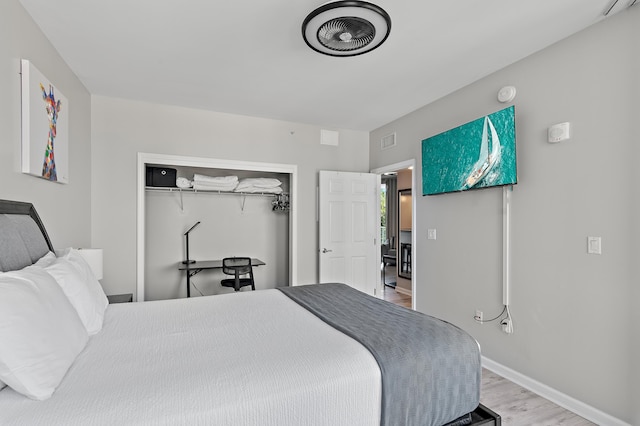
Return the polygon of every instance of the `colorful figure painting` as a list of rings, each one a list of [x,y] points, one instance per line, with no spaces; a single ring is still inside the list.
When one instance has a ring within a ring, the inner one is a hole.
[[[68,183],[68,119],[69,103],[59,90],[27,60],[22,60],[22,171],[54,182]]]
[[[515,108],[511,106],[429,138],[422,141],[422,157],[423,195],[430,195],[496,186],[511,185],[517,183],[517,173],[515,135]]]
[[[49,94],[47,94],[44,87],[41,82],[40,87],[42,91],[42,96],[45,103],[45,107],[49,121],[49,129],[46,149],[44,155],[44,160],[42,170],[42,177],[49,180],[57,181],[57,177],[54,153],[54,143],[57,131],[56,127],[58,115],[61,108],[61,102],[59,99],[56,103],[53,86],[49,85]]]

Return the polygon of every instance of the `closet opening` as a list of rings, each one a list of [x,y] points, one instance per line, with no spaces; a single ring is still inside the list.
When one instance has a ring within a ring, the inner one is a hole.
[[[266,265],[254,268],[256,289],[274,288],[278,286],[296,285],[297,279],[296,195],[297,165],[249,162],[143,153],[138,153],[137,234],[137,301],[187,297],[187,274],[178,268],[185,255],[186,245],[184,233],[196,223],[201,222],[189,235],[189,257],[197,261],[219,260],[225,257],[244,256],[261,259]],[[219,191],[208,188],[148,187],[146,177],[147,167],[164,167],[174,169],[178,178],[190,180],[196,175],[216,178],[233,176],[240,180],[268,180],[281,182],[281,194],[256,189]],[[196,275],[190,275],[190,297],[225,293],[232,290],[219,286],[223,277],[221,270],[203,270]]]

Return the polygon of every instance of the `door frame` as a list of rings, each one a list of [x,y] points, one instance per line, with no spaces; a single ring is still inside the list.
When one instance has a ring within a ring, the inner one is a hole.
[[[282,173],[289,174],[290,178],[289,186],[290,196],[289,227],[289,286],[297,286],[298,271],[297,255],[298,251],[297,242],[297,165],[253,162],[228,160],[202,157],[193,157],[139,152],[137,156],[137,244],[136,250],[137,254],[136,265],[137,269],[136,280],[136,301],[140,302],[145,300],[145,241],[146,199],[145,195],[146,181],[146,164],[156,164],[195,167]]]
[[[412,193],[414,193],[417,187],[416,168],[417,163],[415,159],[410,159],[404,161],[372,169],[369,172],[372,173],[381,175],[385,173],[398,171],[403,169],[412,168]],[[416,242],[417,238],[417,229],[416,201],[417,197],[412,196],[412,237],[412,260],[418,259],[417,253],[418,249]],[[418,275],[418,269],[414,267],[412,269],[411,285],[412,291],[411,299],[412,309],[415,310],[416,306],[417,288],[416,284]],[[381,250],[380,246],[381,244],[379,237],[377,251],[379,254]],[[380,226],[378,220],[378,235],[380,235]],[[382,289],[378,292],[382,295]]]

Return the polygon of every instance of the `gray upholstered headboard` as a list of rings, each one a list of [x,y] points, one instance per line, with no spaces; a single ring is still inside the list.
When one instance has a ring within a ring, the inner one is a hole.
[[[17,270],[34,263],[48,252],[54,250],[46,231],[34,207],[31,203],[4,200],[0,200],[0,271],[5,271]]]

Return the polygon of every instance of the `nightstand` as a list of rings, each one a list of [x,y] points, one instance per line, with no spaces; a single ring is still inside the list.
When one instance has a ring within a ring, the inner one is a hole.
[[[133,301],[133,297],[132,293],[126,293],[128,294],[123,294],[109,295],[107,296],[109,303],[109,304],[120,303],[128,303]]]

